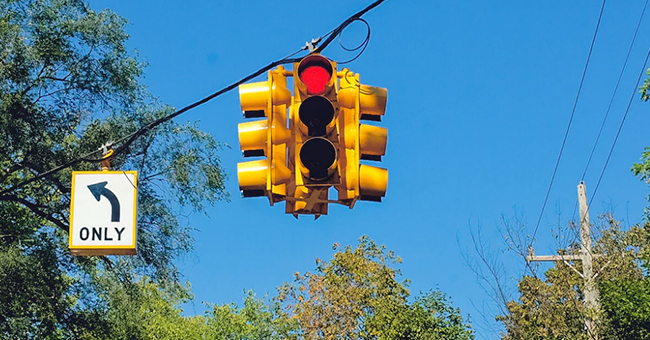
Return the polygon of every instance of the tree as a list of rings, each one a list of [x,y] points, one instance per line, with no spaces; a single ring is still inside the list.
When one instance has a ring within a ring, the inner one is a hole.
[[[590,311],[584,307],[583,279],[576,273],[582,270],[580,261],[573,262],[573,269],[566,262],[557,261],[554,267],[545,272],[545,279],[529,276],[522,277],[518,285],[520,296],[518,301],[510,301],[507,305],[508,314],[497,317],[504,323],[507,332],[502,339],[589,339],[584,327],[585,317],[596,313],[600,322],[599,332],[603,339],[650,339],[649,329],[650,321],[650,279],[647,275],[648,257],[650,253],[650,224],[635,226],[626,231],[621,230],[620,225],[610,213],[600,216],[605,225],[593,248],[593,252],[606,255],[595,259],[594,266],[597,275],[597,285],[600,292],[600,310]],[[574,244],[566,250],[560,250],[560,254],[577,254],[580,245]],[[636,261],[639,256],[642,262]]]
[[[165,123],[149,129],[151,123],[168,116],[175,109],[159,104],[139,81],[145,66],[126,51],[125,20],[108,10],[95,12],[81,0],[0,0],[0,222],[0,339],[206,339],[313,339],[325,335],[338,338],[361,339],[469,339],[473,338],[458,309],[451,307],[444,293],[429,292],[408,303],[407,281],[395,281],[399,272],[390,267],[401,260],[364,237],[357,249],[339,249],[331,263],[319,262],[316,273],[296,277],[298,286],[282,285],[277,301],[268,302],[247,294],[243,309],[231,304],[216,306],[203,316],[183,316],[179,305],[191,298],[189,286],[181,285],[173,259],[192,248],[190,229],[179,224],[177,214],[188,210],[203,211],[205,205],[229,198],[224,187],[225,176],[217,154],[221,145],[194,124]],[[108,143],[118,146],[111,162],[113,169],[138,170],[138,256],[129,257],[73,257],[68,250],[68,239],[71,171],[98,169],[100,149]]]
[[[391,324],[391,330],[379,339],[395,339],[400,340],[423,339],[473,339],[474,337],[468,325],[460,314],[460,309],[452,307],[448,296],[439,291],[430,291],[415,298],[414,302],[409,305],[401,313],[397,315],[396,321]]]
[[[650,278],[648,270],[650,266],[650,209],[646,208],[645,223],[641,226],[636,226],[627,232],[618,237],[623,245],[628,245],[632,252],[628,258],[637,258],[641,262],[636,262],[632,270],[626,271],[632,275],[614,277],[602,282],[599,286],[603,311],[607,316],[604,333],[606,337],[618,339],[650,339]],[[646,148],[642,155],[640,162],[633,165],[632,172],[643,181],[647,183],[650,178],[650,148]],[[649,99],[645,95],[650,85],[650,81],[646,80],[644,87],[644,100]]]
[[[547,280],[542,280],[536,277],[527,276],[522,278],[518,285],[520,297],[518,302],[510,301],[507,305],[507,315],[497,317],[506,327],[507,333],[503,336],[503,340],[534,339],[587,339],[587,335],[584,330],[584,309],[581,299],[581,294],[576,288],[582,279],[564,263],[558,261],[555,268],[549,269],[545,274]]]
[[[272,301],[268,302],[262,299],[255,298],[254,292],[250,291],[245,295],[244,307],[240,309],[234,304],[225,304],[220,306],[214,305],[212,312],[207,315],[207,322],[209,326],[209,334],[208,338],[212,339],[235,340],[243,339],[250,340],[274,340],[287,339],[294,336],[297,332],[299,326],[297,320],[289,317],[281,311],[279,303]]]
[[[585,331],[584,319],[596,317],[600,322],[599,331],[602,339],[649,339],[650,319],[650,279],[648,275],[650,267],[650,209],[646,207],[646,216],[643,222],[624,231],[610,213],[601,215],[596,235],[592,232],[595,242],[592,252],[606,256],[594,259],[594,269],[597,274],[597,286],[600,293],[600,309],[590,311],[584,307],[584,280],[578,273],[582,271],[582,261],[558,261],[539,278],[534,269],[528,262],[526,269],[531,275],[524,275],[518,282],[518,297],[513,300],[506,298],[500,267],[485,250],[483,243],[473,240],[476,252],[487,269],[489,276],[475,269],[478,277],[494,291],[495,301],[506,307],[497,317],[505,329],[502,339],[587,339],[589,334]],[[514,250],[520,258],[525,258],[531,241],[525,234],[523,223],[521,229],[504,222],[505,230],[502,234],[510,251]],[[646,148],[639,163],[633,165],[632,172],[646,183],[650,178],[650,148]],[[577,242],[558,250],[559,254],[578,254],[581,245]],[[574,228],[576,224],[570,223]]]
[[[596,312],[601,320],[600,332],[603,339],[650,339],[650,224],[650,208],[645,208],[645,221],[623,232],[611,214],[605,214],[601,218],[606,221],[607,227],[600,236],[594,249],[595,253],[607,254],[604,258],[596,261],[597,267],[602,269],[598,277],[597,283],[600,294],[600,310]],[[582,279],[565,263],[558,261],[553,268],[546,271],[544,281],[536,277],[527,276],[522,278],[518,285],[520,296],[519,301],[512,301],[507,304],[508,313],[497,318],[505,324],[507,332],[503,339],[582,339],[587,338],[581,322],[588,313],[594,313],[584,309],[582,302]],[[633,174],[645,182],[650,182],[650,146],[642,152],[641,160],[632,167]],[[650,78],[647,78],[640,89],[641,101],[650,100]],[[576,253],[580,245],[575,244],[568,249],[569,253]],[[580,270],[580,263],[574,263],[575,267]]]
[[[189,286],[185,286],[175,283],[167,283],[164,287],[151,281],[147,278],[143,278],[136,282],[124,283],[108,277],[104,277],[96,281],[103,286],[101,299],[103,303],[91,309],[86,309],[77,314],[76,322],[70,325],[73,329],[68,329],[74,339],[132,339],[155,340],[196,340],[205,339],[209,332],[205,316],[182,316],[182,310],[179,306],[190,299]]]
[[[604,332],[606,339],[637,340],[645,340],[650,339],[650,278],[627,279],[616,278],[600,284],[601,298],[601,302],[603,307],[603,311],[607,316]]]
[[[402,261],[391,251],[386,252],[385,246],[378,246],[366,236],[359,239],[359,245],[354,249],[349,246],[342,248],[336,243],[333,248],[336,252],[330,262],[317,259],[317,267],[315,273],[296,274],[293,284],[286,283],[279,288],[278,300],[283,303],[285,312],[300,321],[300,339],[473,339],[471,331],[460,315],[460,311],[449,306],[446,296],[439,292],[433,292],[418,298],[412,303],[408,303],[408,279],[398,283],[397,277],[401,272],[391,267]]]
[[[94,320],[105,318],[106,312],[117,306],[118,291],[129,292],[122,296],[129,301],[151,291],[151,287],[141,282],[149,282],[164,290],[179,281],[173,260],[193,246],[189,228],[181,225],[177,218],[179,206],[203,212],[204,205],[228,198],[224,188],[224,175],[217,153],[221,145],[194,124],[165,123],[135,139],[111,160],[114,169],[139,170],[138,195],[138,257],[72,257],[67,249],[71,170],[97,170],[98,149],[106,142],[119,142],[148,124],[172,112],[173,108],[160,106],[140,82],[144,65],[128,53],[124,45],[128,36],[124,29],[125,20],[109,10],[95,12],[80,0],[0,0],[0,222],[0,337],[8,339],[121,338]],[[67,164],[72,165],[50,173],[48,171]]]
[[[324,285],[305,288],[313,294],[301,294],[301,286],[285,284],[279,288],[279,295],[273,300],[256,298],[250,290],[246,295],[242,309],[233,304],[214,305],[204,316],[183,316],[179,305],[189,298],[189,288],[176,284],[164,288],[146,278],[133,283],[123,284],[110,277],[114,273],[104,273],[95,282],[107,287],[101,290],[110,296],[102,300],[110,303],[94,310],[96,314],[88,314],[83,320],[93,325],[75,333],[76,339],[162,339],[166,340],[183,339],[253,340],[280,339],[391,339],[399,340],[436,339],[474,339],[471,331],[461,316],[459,309],[454,308],[446,295],[438,291],[432,291],[416,297],[410,304],[407,300],[406,281],[399,283],[394,279],[397,271],[387,266],[387,262],[381,263],[381,258],[399,260],[391,253],[385,253],[385,248],[376,246],[368,237],[363,237],[357,249],[336,247],[337,251],[331,263],[317,261],[324,269],[318,273],[330,272],[320,280],[314,275],[309,274],[310,278]],[[294,299],[307,303],[294,305],[289,304]],[[399,292],[395,297],[386,287],[393,287],[392,291]],[[386,274],[393,279],[378,281]],[[349,294],[347,301],[341,293]],[[338,282],[334,287],[330,282]],[[359,316],[353,320],[353,315]]]

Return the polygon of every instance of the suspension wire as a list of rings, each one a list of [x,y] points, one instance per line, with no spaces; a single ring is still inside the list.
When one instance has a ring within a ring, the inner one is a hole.
[[[124,151],[138,138],[162,124],[169,121],[178,116],[232,90],[243,83],[247,82],[277,66],[297,62],[302,58],[291,58],[301,52],[308,49],[309,43],[307,45],[283,58],[273,62],[251,74],[200,100],[186,106],[164,117],[158,119],[142,127],[136,131],[113,142],[108,147],[123,143],[115,149],[112,157]],[[44,172],[36,175],[13,186],[0,191],[0,196],[5,195],[36,181],[82,162],[99,162],[104,160],[104,158],[88,158],[103,149],[97,149],[66,163]],[[345,28],[352,23],[360,20],[366,22],[360,17],[386,0],[377,0],[362,10],[353,15],[344,21],[338,26],[319,38],[312,40],[312,44],[318,44],[326,37],[324,41],[312,53],[319,53],[327,47],[335,37],[340,35]],[[362,45],[365,45],[361,53],[365,50],[369,36],[369,32],[367,38]]]

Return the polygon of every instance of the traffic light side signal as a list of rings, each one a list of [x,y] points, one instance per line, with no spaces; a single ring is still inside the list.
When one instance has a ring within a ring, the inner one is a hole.
[[[287,165],[287,145],[291,140],[291,132],[287,126],[287,109],[291,102],[291,93],[287,87],[287,73],[282,66],[269,72],[267,81],[239,85],[239,92],[242,110],[244,118],[265,118],[265,119],[242,123],[238,127],[240,146],[244,157],[266,157],[262,159],[238,163],[238,176],[239,186],[243,197],[249,197],[268,196],[271,205],[284,199],[287,194],[287,185],[291,180],[291,171]]]
[[[336,188],[339,194],[339,202],[352,208],[357,200],[376,201],[380,202],[386,192],[389,172],[385,169],[361,163],[361,160],[376,161],[381,161],[381,157],[385,155],[387,143],[387,129],[369,124],[360,124],[361,120],[380,122],[385,113],[387,98],[387,90],[383,88],[360,84],[359,74],[355,74],[347,69],[343,69],[340,74],[340,85],[338,93],[339,113],[339,124],[342,128],[340,150],[340,162],[342,171],[340,184]]]

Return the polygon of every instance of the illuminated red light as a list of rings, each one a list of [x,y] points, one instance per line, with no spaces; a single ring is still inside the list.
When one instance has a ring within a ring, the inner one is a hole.
[[[332,65],[328,59],[319,55],[307,56],[300,64],[299,69],[299,78],[305,86],[308,94],[311,95],[322,95],[326,90],[332,76]]]
[[[324,93],[326,86],[331,78],[331,74],[326,70],[319,66],[309,66],[301,73],[300,77],[302,82],[306,85],[308,94],[314,95],[318,95]]]

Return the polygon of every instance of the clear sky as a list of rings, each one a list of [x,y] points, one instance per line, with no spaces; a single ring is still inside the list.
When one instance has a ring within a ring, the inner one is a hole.
[[[187,306],[190,314],[204,311],[201,302],[242,304],[244,290],[253,289],[258,295],[275,294],[275,287],[293,278],[293,273],[314,270],[316,258],[330,258],[334,242],[354,245],[360,236],[367,235],[403,257],[402,275],[412,280],[412,294],[437,288],[450,295],[463,314],[470,314],[481,340],[499,338],[488,326],[493,318],[489,301],[462,255],[473,257],[470,230],[481,226],[485,243],[496,251],[504,248],[497,227],[501,216],[520,217],[532,234],[540,213],[572,110],[602,1],[449,1],[388,0],[365,16],[373,31],[366,53],[347,67],[360,74],[362,83],[388,88],[387,114],[381,125],[389,129],[388,150],[381,165],[389,169],[389,186],[383,203],[361,202],[352,210],[331,205],[329,214],[315,221],[307,215],[298,220],[284,213],[284,205],[271,207],[264,198],[243,199],[239,196],[236,169],[241,160],[236,125],[243,121],[236,89],[179,117],[177,121],[200,121],[200,126],[231,147],[221,151],[221,160],[229,176],[227,187],[233,198],[208,209],[208,217],[195,213],[185,222],[195,228],[196,249],[178,265],[192,285],[197,303]],[[130,49],[137,50],[141,59],[149,63],[143,82],[164,103],[179,108],[196,101],[299,49],[309,40],[327,32],[372,1],[368,0],[328,1],[186,1],[156,0],[121,1],[92,0],[90,4],[96,11],[106,6],[129,20]],[[645,1],[608,1],[568,139],[535,243],[537,254],[551,254],[557,249],[552,230],[572,218],[580,182]],[[635,178],[629,170],[649,143],[650,103],[643,104],[636,95],[591,209],[592,221],[596,215],[610,210],[627,226],[641,221],[649,186]],[[650,18],[645,18],[599,144],[585,178],[590,198],[643,65],[650,41]],[[511,278],[521,274],[522,261],[511,253],[497,252]],[[365,26],[354,23],[343,35],[343,43],[353,47],[364,38]],[[353,57],[333,42],[322,54],[339,61]],[[517,281],[507,280],[511,290]]]

